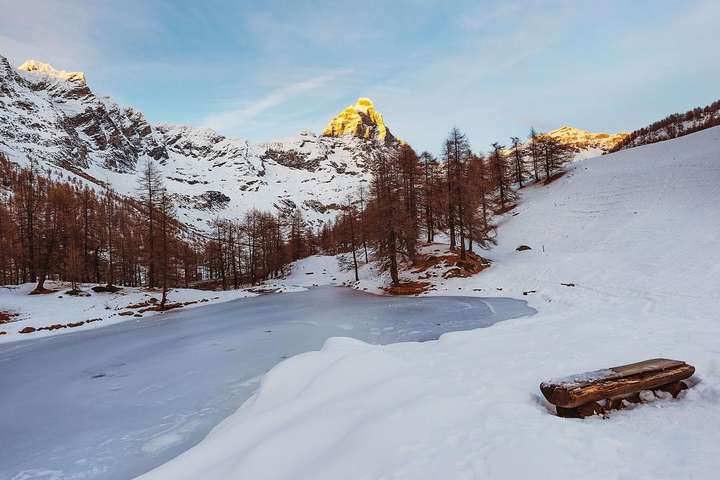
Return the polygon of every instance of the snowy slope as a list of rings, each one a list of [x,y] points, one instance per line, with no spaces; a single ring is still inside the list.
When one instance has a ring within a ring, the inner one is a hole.
[[[375,121],[381,122],[377,127],[386,130],[381,115],[373,110],[375,116],[364,118],[366,131],[335,136],[321,136],[308,132],[274,142],[256,143],[241,139],[229,139],[209,129],[167,125],[150,125],[139,111],[120,106],[110,98],[96,95],[87,84],[85,75],[80,72],[66,72],[36,61],[27,61],[16,70],[0,54],[0,151],[12,161],[24,166],[32,159],[44,168],[67,178],[77,178],[92,185],[107,183],[121,194],[136,195],[137,171],[148,161],[156,162],[177,204],[179,219],[203,229],[215,217],[237,218],[253,208],[279,213],[289,213],[297,207],[311,224],[318,225],[335,217],[340,205],[356,194],[358,186],[369,179],[367,162],[374,153],[390,151],[398,144],[396,138],[368,135],[359,139],[360,133],[375,132]]]
[[[196,447],[143,477],[149,479],[235,478],[290,479],[548,478],[553,477],[593,479],[716,478],[720,465],[716,447],[720,444],[720,319],[720,252],[717,248],[720,224],[720,127],[680,138],[576,163],[573,171],[550,185],[526,190],[516,216],[508,215],[501,221],[498,246],[488,254],[495,264],[474,278],[446,280],[434,294],[503,295],[526,299],[540,312],[533,317],[508,321],[486,329],[444,335],[438,342],[396,344],[378,347],[347,339],[330,339],[322,351],[303,354],[283,362],[266,375],[258,392]],[[693,387],[678,400],[664,399],[613,413],[609,418],[563,419],[552,415],[537,389],[541,380],[660,356],[685,360],[697,366]],[[519,244],[531,245],[532,251],[515,252]]]

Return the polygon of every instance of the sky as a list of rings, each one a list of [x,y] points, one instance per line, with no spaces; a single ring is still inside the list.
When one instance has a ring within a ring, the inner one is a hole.
[[[149,0],[99,1],[0,0],[0,53],[16,66],[31,57],[60,69],[85,72],[91,89],[142,111],[152,123],[171,123],[210,127],[230,137],[261,141],[283,138],[308,129],[319,133],[333,116],[360,97],[371,97],[392,132],[417,149],[438,152],[448,131],[455,125],[466,133],[475,151],[486,151],[492,142],[507,143],[510,136],[525,136],[532,126],[543,132],[565,125],[596,131],[631,131],[673,113],[704,105],[720,98],[720,0],[549,1],[402,1],[191,1]]]

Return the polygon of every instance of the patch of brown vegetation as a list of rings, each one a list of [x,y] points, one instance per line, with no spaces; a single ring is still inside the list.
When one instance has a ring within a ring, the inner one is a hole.
[[[18,313],[5,311],[0,311],[0,324],[12,322],[14,318],[18,316]]]
[[[121,288],[111,284],[107,284],[109,285],[100,286],[96,286],[91,288],[94,292],[99,293],[116,293],[123,289]]]
[[[140,313],[144,313],[150,311],[166,311],[179,308],[181,308],[186,304],[180,303],[168,303],[163,307],[160,305],[153,305],[146,308],[143,308],[139,310]]]
[[[430,268],[439,268],[442,264],[452,268],[443,273],[443,278],[466,277],[479,273],[490,266],[490,261],[472,252],[466,252],[466,259],[461,259],[458,252],[453,252],[443,255],[431,255],[418,259],[415,263],[416,269],[412,272],[417,273],[424,272]],[[429,278],[429,272],[424,278]]]
[[[158,303],[159,300],[153,297],[152,297],[148,299],[148,300],[134,304],[130,304],[125,307],[126,308],[133,309],[137,309],[147,307],[151,307]]]
[[[29,326],[23,328],[23,329],[18,332],[22,334],[32,333],[38,331],[50,331],[62,329],[67,328],[73,328],[77,327],[102,320],[101,318],[95,318],[87,320],[84,321],[72,322],[65,324],[53,324],[40,327],[37,328]]]
[[[29,293],[29,295],[37,295],[48,294],[57,292],[57,290],[53,289],[48,289],[44,288],[40,289],[36,288]]]
[[[392,295],[417,295],[426,291],[431,285],[427,282],[414,282],[403,282],[396,286],[392,286],[385,288],[386,292]]]
[[[464,270],[460,268],[453,268],[443,273],[443,277],[444,279],[455,278],[463,278],[467,277],[472,274],[469,274]]]
[[[89,293],[79,289],[72,289],[65,292],[66,295],[81,297],[89,297],[90,295]]]

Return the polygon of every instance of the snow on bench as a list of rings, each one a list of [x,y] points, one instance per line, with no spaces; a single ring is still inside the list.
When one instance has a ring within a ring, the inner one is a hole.
[[[658,358],[626,365],[574,375],[541,383],[540,389],[547,401],[556,406],[558,417],[581,418],[598,413],[604,413],[608,410],[624,407],[623,401],[637,403],[641,401],[640,392],[647,390],[668,392],[674,397],[688,387],[681,381],[692,376],[695,370],[693,366],[681,361]]]

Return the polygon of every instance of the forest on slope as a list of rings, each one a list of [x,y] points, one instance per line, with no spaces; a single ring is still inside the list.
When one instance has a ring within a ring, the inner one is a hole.
[[[612,152],[675,138],[720,125],[720,99],[704,107],[697,107],[684,113],[675,113],[638,130],[632,132],[610,150]]]

